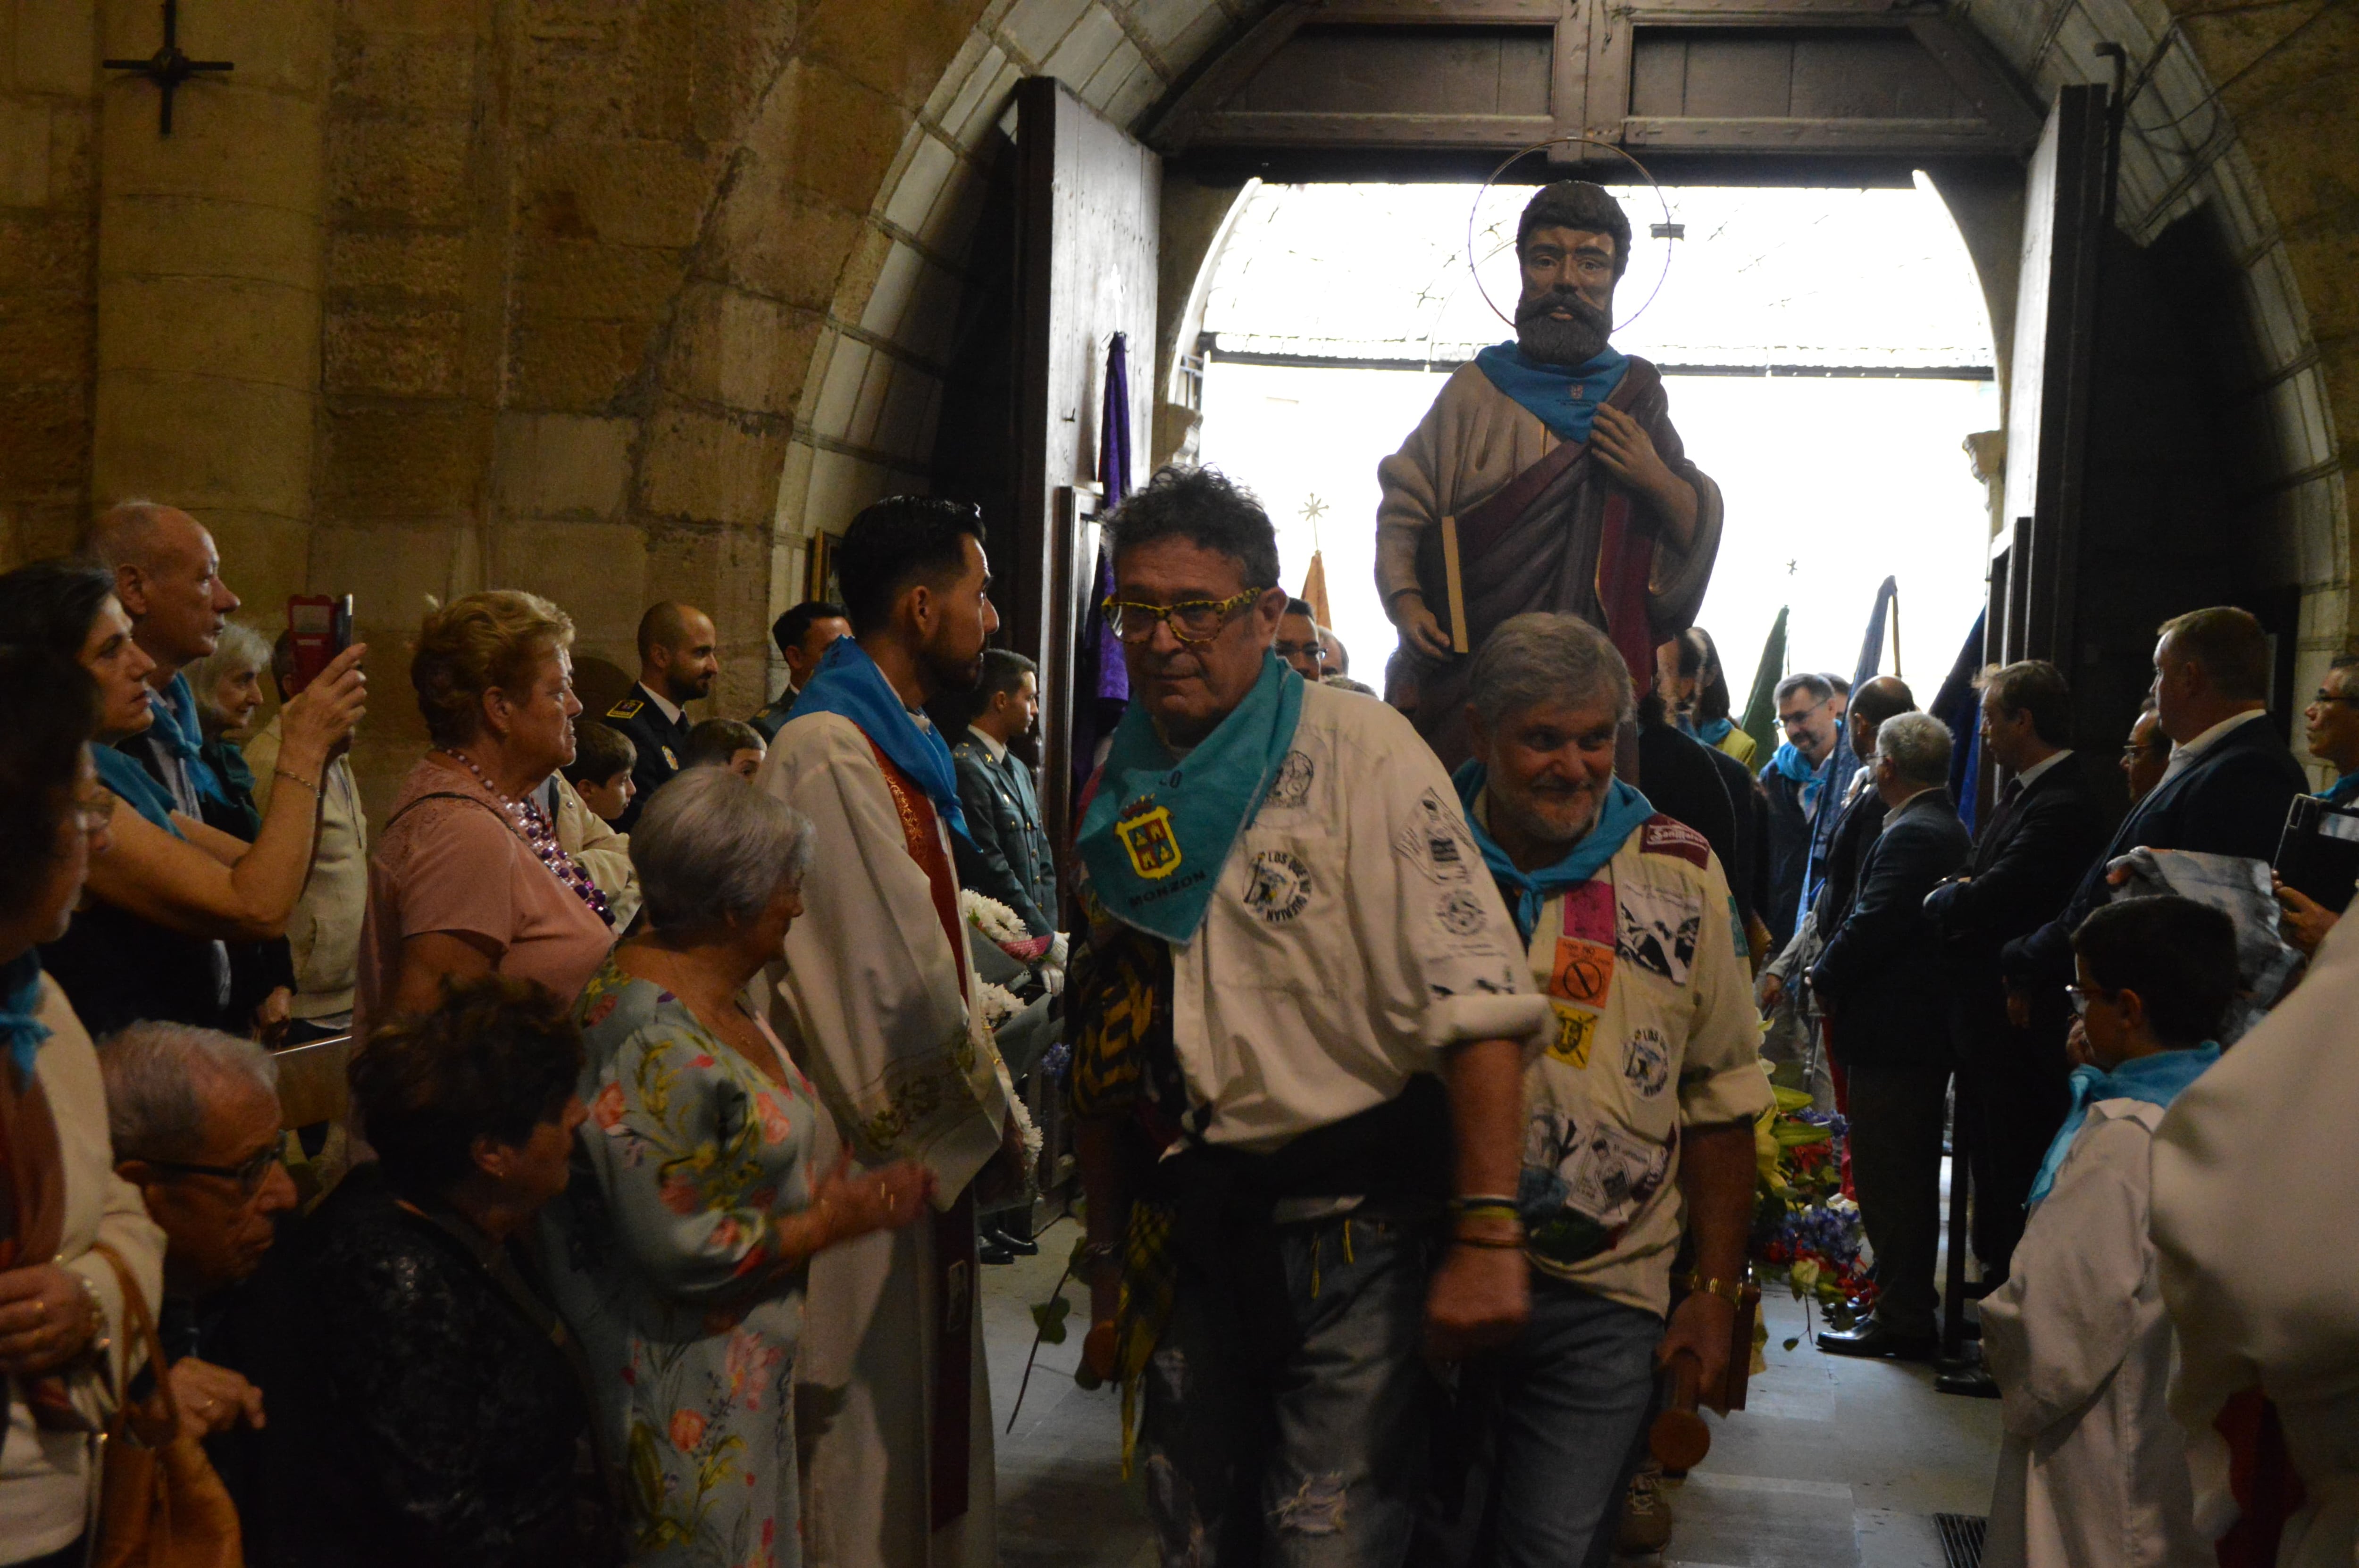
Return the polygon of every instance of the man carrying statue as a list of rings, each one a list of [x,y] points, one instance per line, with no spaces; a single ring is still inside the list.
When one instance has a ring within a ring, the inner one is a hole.
[[[1685,457],[1657,367],[1610,347],[1614,291],[1628,263],[1631,226],[1615,199],[1593,182],[1567,180],[1543,187],[1523,210],[1516,243],[1522,282],[1515,341],[1489,347],[1454,373],[1399,451],[1381,463],[1375,570],[1379,592],[1401,639],[1400,679],[1415,681],[1415,723],[1450,768],[1471,755],[1465,716],[1471,655],[1495,626],[1533,610],[1574,613],[1607,633],[1643,690],[1657,645],[1691,624],[1705,593],[1722,533],[1723,509],[1719,487]],[[1386,697],[1411,708],[1408,692],[1387,690]]]

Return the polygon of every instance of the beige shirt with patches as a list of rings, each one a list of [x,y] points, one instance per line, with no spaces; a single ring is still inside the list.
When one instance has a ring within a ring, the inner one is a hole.
[[[1546,901],[1527,950],[1533,980],[1548,995],[1557,1023],[1549,1049],[1526,1071],[1526,1140],[1520,1195],[1532,1266],[1607,1299],[1664,1315],[1669,1308],[1669,1276],[1685,1221],[1677,1179],[1681,1130],[1756,1119],[1773,1101],[1759,1054],[1760,1022],[1725,875],[1700,833],[1659,814],[1636,828],[1596,877]]]

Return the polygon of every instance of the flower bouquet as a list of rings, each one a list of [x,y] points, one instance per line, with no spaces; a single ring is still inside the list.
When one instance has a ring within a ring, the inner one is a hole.
[[[1759,1173],[1751,1253],[1762,1282],[1783,1281],[1807,1307],[1814,1302],[1835,1329],[1848,1328],[1873,1305],[1876,1290],[1863,1263],[1864,1241],[1857,1204],[1843,1194],[1841,1172],[1848,1122],[1839,1114],[1817,1112],[1808,1093],[1777,1086],[1775,1105],[1756,1127]],[[1799,1337],[1784,1342],[1790,1350]]]

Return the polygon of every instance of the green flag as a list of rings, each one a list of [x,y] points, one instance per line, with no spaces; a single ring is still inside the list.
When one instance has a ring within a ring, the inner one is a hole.
[[[1740,727],[1756,741],[1757,756],[1764,765],[1780,741],[1776,717],[1776,687],[1783,674],[1786,651],[1788,607],[1781,607],[1765,643]]]

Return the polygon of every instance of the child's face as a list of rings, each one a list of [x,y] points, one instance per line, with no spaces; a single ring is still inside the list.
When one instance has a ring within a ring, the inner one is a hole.
[[[2076,957],[2076,982],[2082,1000],[2079,1022],[2092,1057],[2099,1067],[2110,1072],[2129,1057],[2131,1043],[2116,994],[2099,986],[2092,975],[2084,959]]]
[[[626,810],[636,793],[636,786],[631,773],[626,768],[603,783],[581,782],[574,786],[586,806],[602,819],[611,822],[621,816]]]
[[[755,777],[766,754],[765,748],[741,748],[733,753],[727,764],[728,771],[750,781]]]

